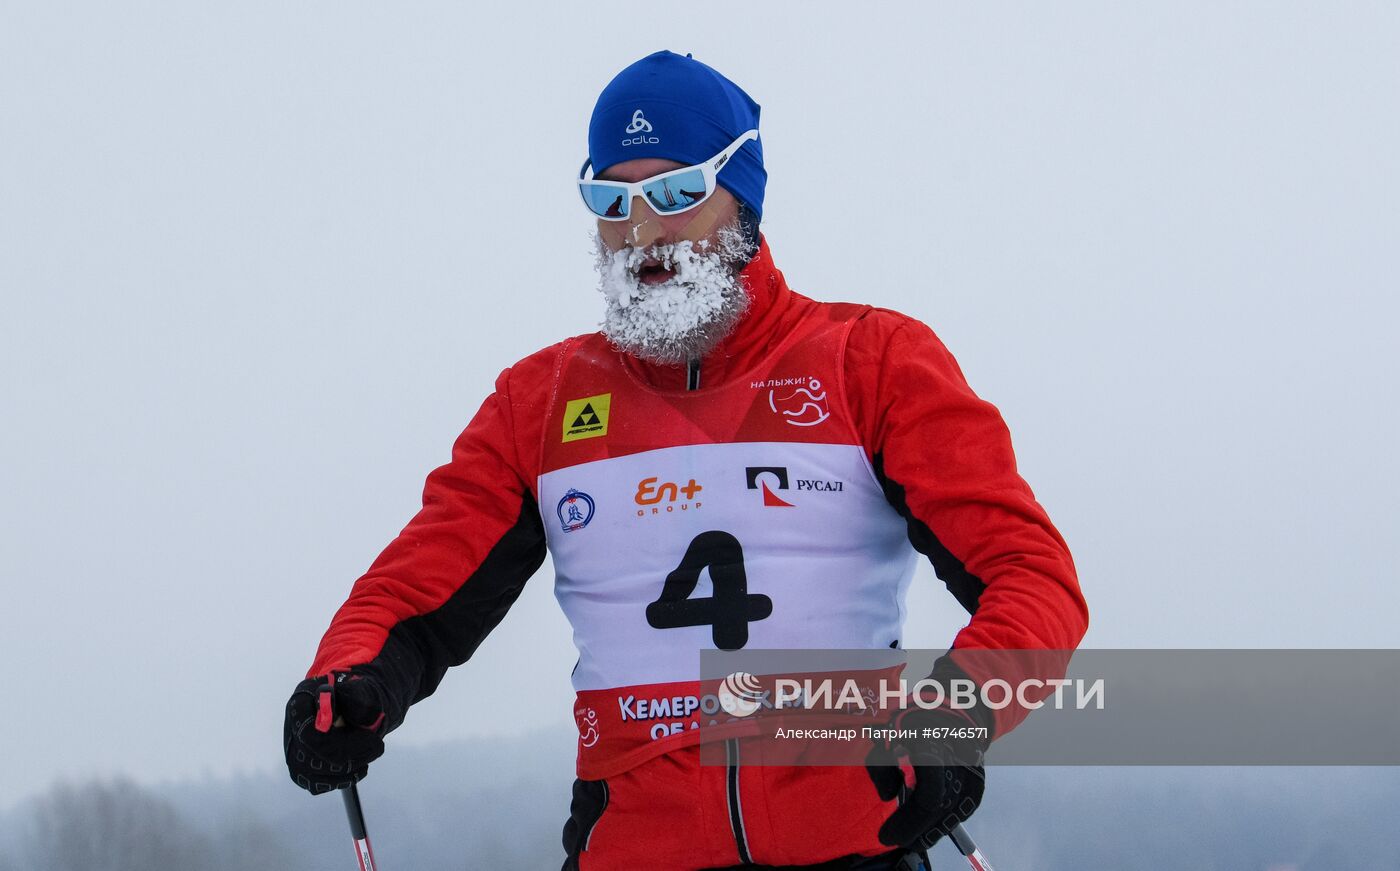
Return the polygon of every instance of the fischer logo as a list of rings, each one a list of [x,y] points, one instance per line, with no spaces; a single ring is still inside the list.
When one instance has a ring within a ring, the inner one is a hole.
[[[653,132],[653,125],[643,116],[643,111],[639,108],[634,111],[631,121],[624,130],[629,134],[638,134],[631,138],[622,140],[621,145],[626,146],[641,144],[656,144],[660,141],[658,137],[644,135]]]
[[[818,425],[830,417],[826,393],[820,380],[814,377],[770,379],[751,382],[753,389],[769,388],[768,404],[773,412],[781,417],[786,424],[805,427]]]
[[[696,497],[704,488],[692,478],[683,486],[673,482],[658,483],[659,477],[653,476],[640,480],[633,500],[639,507],[637,517],[678,511],[698,510],[702,504]]]
[[[791,503],[786,501],[775,493],[769,482],[775,484],[777,490],[789,490],[790,479],[787,467],[746,467],[746,485],[748,490],[761,490],[764,507],[796,507]],[[795,479],[797,492],[844,492],[844,482],[837,480],[805,479]]]
[[[611,402],[611,392],[602,394],[570,400],[565,405],[561,443],[565,443],[607,435]]]

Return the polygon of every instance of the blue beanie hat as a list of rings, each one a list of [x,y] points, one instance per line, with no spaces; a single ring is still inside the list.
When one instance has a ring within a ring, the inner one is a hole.
[[[760,106],[739,87],[708,66],[689,57],[662,50],[637,61],[618,74],[604,89],[593,110],[588,133],[589,156],[596,173],[623,161],[642,158],[663,158],[691,165],[711,159],[742,134],[759,126]],[[751,140],[720,170],[717,182],[761,217],[766,176],[760,140]]]

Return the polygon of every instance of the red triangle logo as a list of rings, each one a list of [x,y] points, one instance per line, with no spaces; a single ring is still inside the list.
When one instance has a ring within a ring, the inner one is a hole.
[[[771,491],[768,486],[766,481],[760,481],[763,495],[763,504],[767,507],[796,507],[789,503],[783,500]]]

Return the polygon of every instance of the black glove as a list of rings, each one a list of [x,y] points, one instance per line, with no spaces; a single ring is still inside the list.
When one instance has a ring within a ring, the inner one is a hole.
[[[315,795],[349,786],[366,776],[369,763],[383,754],[386,723],[384,694],[377,680],[368,675],[352,672],[335,672],[333,683],[325,676],[303,680],[287,702],[284,729],[284,748],[290,776],[295,783]]]
[[[928,848],[975,812],[982,798],[986,781],[982,759],[990,742],[969,717],[955,711],[914,709],[904,713],[893,725],[900,729],[914,729],[922,736],[925,728],[954,730],[951,736],[923,738],[875,746],[868,759],[868,770],[882,800],[892,800],[905,788],[904,772],[896,763],[903,750],[914,770],[915,783],[898,809],[881,826],[878,835],[881,842],[892,847]]]

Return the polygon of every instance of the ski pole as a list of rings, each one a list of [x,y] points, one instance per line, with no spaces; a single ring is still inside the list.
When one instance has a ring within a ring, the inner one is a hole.
[[[951,830],[951,839],[961,854],[966,857],[975,871],[994,871],[991,865],[983,856],[973,840],[962,825],[958,824]]]
[[[352,784],[341,790],[354,843],[360,871],[377,871],[370,842],[365,825],[363,812],[358,793],[356,784]]]

